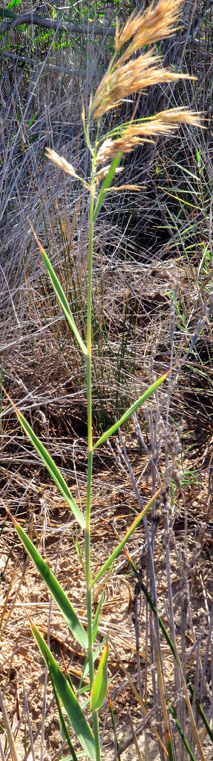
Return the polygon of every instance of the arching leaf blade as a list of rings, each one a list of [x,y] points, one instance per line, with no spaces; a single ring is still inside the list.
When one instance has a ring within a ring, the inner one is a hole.
[[[86,649],[88,646],[88,640],[87,635],[70,601],[63,589],[50,569],[25,532],[13,517],[13,522],[19,537],[26,550],[31,558],[59,608],[67,624],[73,635],[82,647]]]
[[[149,396],[153,394],[156,390],[164,381],[168,377],[170,370],[163,375],[153,384],[147,389],[145,393],[134,402],[126,411],[119,420],[108,429],[98,440],[93,446],[93,450],[99,446],[105,441],[114,433],[115,433],[120,426],[125,422],[126,422],[133,412],[135,412],[146,400]]]
[[[61,702],[51,676],[51,672],[50,671],[50,676],[57,706],[58,710],[59,718],[60,730],[63,740],[67,739],[66,740],[71,753],[71,757],[72,761],[78,761],[70,736],[68,727],[64,718],[61,706]]]
[[[125,544],[127,542],[134,531],[139,525],[151,507],[153,503],[161,493],[161,487],[153,496],[149,502],[145,507],[139,514],[135,519],[126,533],[122,540],[109,557],[108,559],[97,574],[91,584],[91,588],[96,584],[108,569],[116,558]]]
[[[103,182],[99,193],[98,198],[94,212],[93,217],[94,224],[96,220],[100,211],[102,205],[104,201],[105,196],[112,182],[114,175],[122,157],[122,152],[119,152],[114,158],[111,163],[110,169]]]
[[[96,755],[94,738],[93,734],[76,697],[64,675],[60,669],[52,654],[36,626],[31,624],[32,633],[38,645],[40,651],[48,667],[56,690],[66,711],[69,720],[80,743],[89,757],[91,761],[95,761]]]
[[[73,513],[80,526],[84,529],[86,525],[85,519],[74,500],[70,491],[62,475],[44,446],[38,438],[24,416],[16,409],[17,416],[24,430],[40,457],[60,491],[70,509]]]
[[[68,301],[62,287],[54,270],[48,256],[42,246],[33,228],[32,228],[34,235],[38,245],[49,276],[51,282],[56,295],[64,314],[68,324],[77,341],[80,348],[83,354],[87,357],[87,348],[80,334],[70,309]]]

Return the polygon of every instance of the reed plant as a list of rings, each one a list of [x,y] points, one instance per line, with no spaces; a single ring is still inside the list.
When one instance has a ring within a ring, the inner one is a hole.
[[[87,493],[85,511],[79,508],[62,474],[27,420],[13,404],[19,422],[50,474],[75,518],[80,530],[84,531],[85,543],[85,583],[87,606],[87,627],[84,628],[70,600],[29,537],[11,515],[17,533],[47,586],[73,636],[85,652],[84,672],[88,668],[90,687],[89,707],[92,720],[88,719],[87,706],[83,708],[70,678],[65,676],[36,626],[31,622],[32,632],[49,671],[59,715],[62,736],[67,741],[71,758],[76,759],[82,757],[79,745],[83,750],[83,756],[93,761],[101,761],[101,748],[98,713],[106,697],[108,680],[107,675],[108,641],[104,641],[97,671],[95,668],[96,653],[95,642],[98,631],[103,594],[93,618],[92,599],[94,587],[110,569],[118,555],[160,494],[161,487],[151,498],[145,508],[140,511],[120,542],[93,578],[91,572],[91,540],[93,455],[130,417],[157,389],[168,377],[170,369],[148,386],[146,391],[103,433],[95,439],[93,433],[92,398],[92,350],[93,346],[92,327],[92,290],[94,227],[103,205],[106,195],[112,191],[141,192],[140,185],[112,183],[122,171],[121,162],[124,155],[133,152],[135,147],[145,141],[152,141],[158,135],[168,135],[181,124],[200,125],[200,119],[198,113],[178,107],[159,112],[148,118],[137,118],[137,108],[140,96],[146,88],[158,83],[176,82],[185,76],[162,66],[153,46],[156,42],[172,34],[178,21],[182,0],[160,0],[155,7],[153,2],[145,12],[131,15],[123,27],[116,26],[114,53],[107,71],[95,93],[91,95],[88,108],[82,107],[82,119],[86,144],[90,155],[91,163],[90,179],[79,176],[72,164],[49,147],[46,152],[49,159],[68,174],[71,180],[78,181],[88,194],[89,200],[87,279],[87,313],[86,336],[81,334],[63,289],[49,258],[34,232],[49,278],[70,330],[86,364],[87,382]],[[161,666],[159,662],[158,674],[165,717],[166,752],[169,758],[174,758],[161,672]],[[132,114],[128,122],[119,122],[119,107],[126,100],[130,101],[138,94],[133,104]],[[117,115],[112,129],[103,136],[101,125],[107,112],[114,109]],[[70,725],[74,731],[77,741],[77,746],[70,740]],[[66,713],[68,721],[64,718],[62,706]]]

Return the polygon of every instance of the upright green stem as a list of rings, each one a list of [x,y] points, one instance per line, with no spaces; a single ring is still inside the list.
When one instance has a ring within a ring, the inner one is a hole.
[[[93,646],[92,615],[92,602],[91,581],[90,558],[90,525],[91,503],[92,473],[93,453],[92,449],[93,445],[92,434],[92,329],[91,322],[92,300],[92,267],[93,245],[93,224],[94,202],[94,186],[93,171],[92,169],[91,184],[90,215],[89,222],[89,242],[88,265],[88,284],[87,307],[87,423],[88,445],[88,461],[87,484],[86,519],[85,542],[86,578],[87,598],[87,615],[88,637],[88,653],[90,681],[90,688],[91,690],[94,679]],[[96,761],[101,761],[100,750],[98,715],[95,710],[93,713],[93,727],[96,749]]]

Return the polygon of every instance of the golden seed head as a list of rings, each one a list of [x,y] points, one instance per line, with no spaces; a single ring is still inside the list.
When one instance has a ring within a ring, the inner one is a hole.
[[[179,108],[174,108],[157,114],[143,121],[142,119],[139,123],[131,122],[121,131],[121,137],[116,139],[106,139],[103,143],[97,155],[97,165],[113,159],[119,153],[127,153],[132,151],[136,145],[145,142],[150,142],[155,135],[164,134],[168,134],[176,129],[182,123],[196,126],[200,126],[200,118],[198,112],[193,112]]]
[[[154,7],[154,1],[142,15],[139,13],[135,16],[132,14],[117,37],[117,51],[129,40],[134,36],[134,39],[131,52],[136,50],[145,45],[158,41],[163,37],[171,35],[175,29],[174,25],[177,21],[179,17],[180,6],[183,0],[159,0],[158,4]]]
[[[135,53],[146,46],[173,34],[183,0],[159,0],[154,7],[154,0],[145,12],[131,15],[121,31],[117,20],[115,38],[115,54],[108,69],[89,104],[89,119],[100,119],[103,114],[121,104],[135,93],[141,94],[145,88],[159,83],[175,81],[184,78],[190,78],[187,74],[178,73],[167,68],[160,67],[160,61],[153,47],[136,57]],[[181,123],[200,127],[201,122],[200,115],[181,108],[176,108],[161,112],[147,119],[135,120],[136,107],[128,124],[122,124],[100,145],[96,159],[96,166],[100,167],[95,178],[96,185],[107,173],[109,167],[102,166],[119,154],[131,152],[136,145],[146,141],[151,142],[156,135],[169,133],[176,129]],[[71,176],[79,179],[72,165],[52,150],[47,148],[46,155],[58,166]],[[82,117],[84,129],[86,130],[84,105],[82,108]],[[85,181],[81,179],[83,186],[89,187]],[[116,55],[123,47],[120,57]]]
[[[74,167],[63,157],[58,155],[55,151],[47,147],[45,152],[47,157],[48,158],[60,168],[62,169],[68,174],[75,178],[79,178],[75,171]]]
[[[93,119],[100,119],[103,114],[119,105],[137,92],[141,94],[146,87],[160,83],[174,81],[190,77],[184,74],[159,66],[159,59],[153,48],[136,57],[135,53],[145,46],[155,43],[156,41],[173,33],[183,0],[159,0],[154,8],[154,0],[147,10],[142,14],[131,15],[122,29],[120,31],[118,22],[116,23],[115,46],[115,55],[94,96],[90,103],[89,116]],[[132,151],[136,144],[149,140],[161,133],[167,134],[177,128],[179,124],[186,123],[196,126],[200,125],[200,119],[199,114],[179,108],[174,108],[158,114],[150,118],[136,122],[135,117],[135,110],[128,125],[121,125],[113,140],[113,134],[103,142],[98,152],[97,161],[99,165],[111,160],[119,153]],[[128,43],[120,57],[116,54]]]
[[[131,55],[146,45],[151,44],[162,38],[171,34],[174,30],[174,25],[178,19],[180,7],[184,0],[159,0],[156,6],[152,3],[145,13],[136,15],[132,14],[120,32],[118,23],[116,24],[115,45],[116,54],[130,39],[130,43],[119,59],[112,61],[97,90],[91,102],[89,112],[93,119],[98,119],[109,110],[121,104],[122,100],[136,92],[142,92],[145,88],[158,82],[174,81],[187,76],[159,67],[159,58],[152,49],[133,59]]]

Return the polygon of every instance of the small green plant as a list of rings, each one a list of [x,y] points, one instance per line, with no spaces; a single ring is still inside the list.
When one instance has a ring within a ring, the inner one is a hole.
[[[161,488],[154,494],[147,505],[137,516],[115,549],[93,578],[91,574],[91,541],[90,536],[92,512],[92,486],[93,454],[156,390],[167,378],[169,371],[165,373],[156,381],[94,442],[92,418],[92,348],[93,344],[92,327],[92,309],[93,305],[92,290],[94,226],[107,194],[112,190],[112,184],[124,154],[132,152],[135,146],[160,134],[166,135],[183,123],[199,125],[198,114],[180,108],[170,109],[145,119],[136,119],[137,103],[128,122],[119,123],[102,138],[101,120],[109,110],[116,109],[124,100],[158,82],[178,81],[183,75],[158,66],[158,58],[154,50],[149,48],[141,54],[136,55],[141,49],[172,33],[182,0],[160,0],[155,8],[151,5],[144,14],[132,15],[121,30],[116,26],[115,51],[107,71],[94,95],[90,100],[87,118],[83,105],[82,118],[86,143],[91,157],[91,171],[90,182],[79,176],[70,162],[50,149],[46,150],[48,157],[60,168],[87,190],[90,198],[89,213],[87,290],[87,316],[86,337],[80,332],[61,284],[43,247],[34,233],[53,288],[66,320],[86,364],[87,380],[87,436],[88,444],[87,467],[87,494],[85,512],[79,509],[65,480],[46,449],[25,418],[14,406],[20,424],[42,460],[85,536],[85,582],[87,605],[87,630],[83,627],[80,620],[64,590],[20,525],[12,518],[18,535],[57,604],[72,634],[85,652],[85,668],[89,669],[90,689],[90,709],[92,716],[92,729],[80,704],[79,696],[70,680],[64,675],[36,626],[32,624],[32,632],[48,668],[58,709],[62,737],[67,740],[71,756],[76,761],[78,754],[71,741],[69,730],[70,724],[86,756],[93,761],[101,761],[98,713],[107,694],[107,672],[108,642],[104,641],[98,668],[95,674],[95,662],[97,651],[95,644],[103,594],[93,619],[92,610],[92,593],[95,585],[111,567],[114,561],[159,495]],[[162,683],[162,702],[165,718],[167,756],[172,759],[173,753]],[[113,190],[139,191],[141,187],[133,185],[116,185]],[[62,713],[62,704],[68,717],[67,724]],[[161,682],[161,673],[159,664],[159,679]]]

